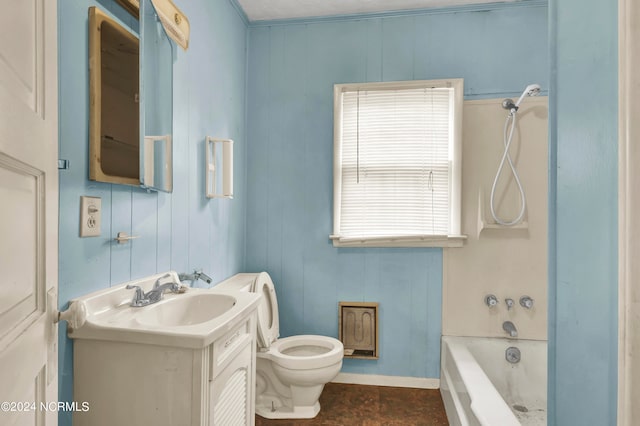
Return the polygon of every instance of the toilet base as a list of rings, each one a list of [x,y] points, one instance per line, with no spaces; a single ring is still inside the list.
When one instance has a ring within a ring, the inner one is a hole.
[[[255,409],[256,414],[268,419],[307,419],[316,417],[320,410],[320,405],[318,401],[312,406],[293,407],[293,409],[289,407],[283,406],[278,407],[273,410],[272,407],[257,405]]]

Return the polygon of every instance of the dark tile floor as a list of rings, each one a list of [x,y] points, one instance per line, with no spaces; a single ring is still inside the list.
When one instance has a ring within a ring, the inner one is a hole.
[[[256,415],[256,426],[314,426],[318,425],[335,426],[431,426],[449,425],[439,390],[386,387],[342,384],[329,383],[325,387],[320,399],[321,410],[316,418],[305,420],[268,420]]]

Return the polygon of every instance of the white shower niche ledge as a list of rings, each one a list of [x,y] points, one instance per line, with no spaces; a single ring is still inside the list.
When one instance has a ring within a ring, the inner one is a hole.
[[[148,425],[175,426],[254,425],[255,388],[256,314],[260,295],[212,289],[190,289],[184,294],[165,293],[163,300],[143,307],[130,307],[134,291],[126,289],[127,284],[140,286],[145,292],[151,290],[155,281],[167,274],[158,274],[73,299],[63,319],[68,319],[68,336],[74,340],[74,401],[88,402],[89,410],[73,412],[74,426]],[[177,273],[169,272],[173,281],[179,282]]]
[[[484,230],[494,230],[519,232],[523,232],[527,233],[529,229],[529,225],[528,221],[522,221],[513,225],[503,225],[486,219],[485,214],[485,208],[484,195],[481,189],[478,194],[478,204],[477,235],[477,239]]]

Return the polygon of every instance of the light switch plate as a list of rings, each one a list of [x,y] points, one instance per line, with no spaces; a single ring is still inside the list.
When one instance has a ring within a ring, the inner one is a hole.
[[[80,229],[80,237],[91,237],[100,236],[101,218],[101,198],[97,197],[81,196]]]

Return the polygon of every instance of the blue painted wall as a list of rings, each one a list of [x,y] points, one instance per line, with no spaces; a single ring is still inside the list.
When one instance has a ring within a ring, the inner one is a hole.
[[[617,377],[617,149],[618,56],[617,0],[552,0],[550,4],[551,73],[550,122],[550,182],[549,391],[549,426],[616,425]]]
[[[527,84],[537,82],[548,89],[547,2],[535,1],[445,10],[423,11],[404,15],[343,18],[272,23],[253,23],[249,29],[249,52],[247,133],[248,137],[247,178],[248,182],[246,264],[248,270],[267,270],[275,281],[279,301],[281,335],[312,333],[338,336],[337,301],[380,301],[380,360],[346,360],[343,372],[435,378],[439,377],[442,286],[442,249],[335,249],[328,239],[332,229],[333,159],[333,83],[463,77],[466,98],[518,96]]]
[[[228,0],[193,0],[181,2],[180,6],[190,19],[192,35],[188,52],[178,49],[174,69],[174,189],[172,194],[146,192],[138,188],[88,181],[88,124],[89,120],[87,8],[95,5],[111,13],[126,25],[135,26],[133,19],[110,0],[59,0],[60,158],[70,159],[71,169],[60,173],[59,306],[64,309],[71,298],[132,279],[171,269],[181,272],[201,268],[218,281],[244,269],[246,187],[245,174],[235,174],[235,198],[231,200],[207,200],[204,195],[204,139],[208,135],[235,139],[235,168],[239,171],[245,170],[245,108],[247,24]],[[79,238],[79,199],[81,195],[102,197],[102,235],[96,238]],[[72,342],[66,338],[66,329],[60,327],[60,400],[72,401]],[[111,241],[120,230],[142,237],[129,244],[119,245]],[[70,425],[70,413],[60,412],[60,425]]]
[[[440,249],[335,249],[330,245],[332,190],[332,84],[342,82],[464,77],[466,98],[514,95],[532,81],[550,88],[550,152],[549,425],[615,424],[617,300],[616,206],[617,202],[617,34],[615,1],[553,0],[549,2],[551,65],[547,60],[547,9],[543,2],[533,1],[494,6],[487,10],[435,11],[402,16],[325,19],[313,22],[255,23],[249,28],[227,0],[194,0],[180,5],[190,17],[194,36],[189,53],[179,51],[175,67],[175,190],[172,195],[147,193],[138,189],[87,181],[88,134],[87,8],[95,4],[109,11],[126,24],[134,25],[131,18],[108,0],[59,1],[60,77],[60,157],[71,160],[71,169],[60,174],[60,304],[63,308],[71,297],[168,268],[186,271],[201,266],[218,280],[244,269],[270,271],[277,283],[283,335],[306,333],[337,334],[337,301],[342,300],[376,300],[381,302],[381,358],[378,362],[360,361],[345,362],[345,371],[421,377],[438,377],[442,256]],[[203,194],[202,145],[207,133],[236,139],[236,200],[207,202]],[[78,239],[79,195],[103,197],[102,238]],[[72,347],[62,328],[60,335],[60,399],[71,400]],[[144,236],[130,245],[116,246],[108,240],[121,230]],[[251,45],[246,76],[245,43]],[[61,413],[61,426],[70,422],[69,416]],[[246,121],[249,150],[244,149]]]

